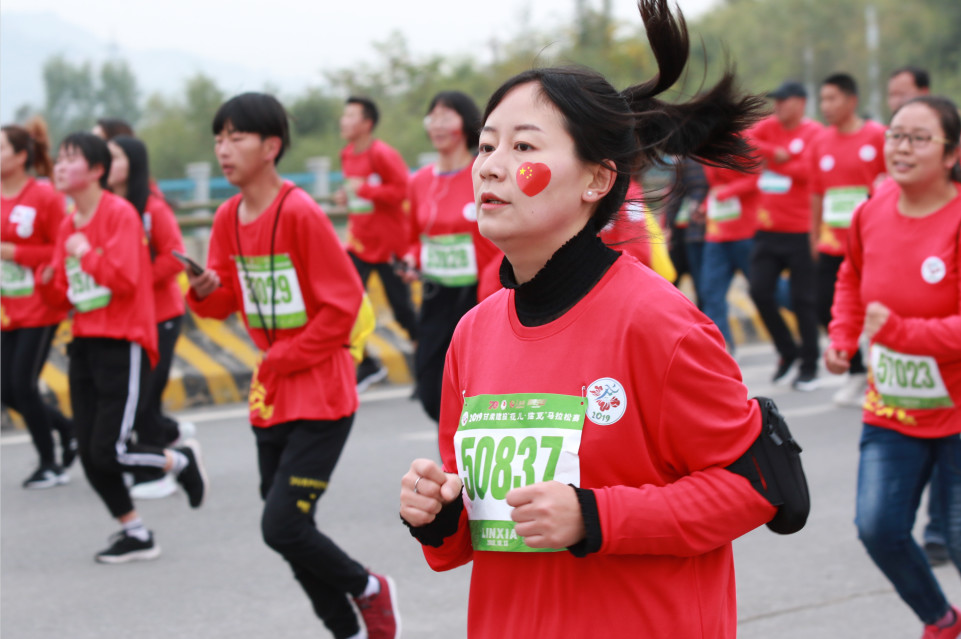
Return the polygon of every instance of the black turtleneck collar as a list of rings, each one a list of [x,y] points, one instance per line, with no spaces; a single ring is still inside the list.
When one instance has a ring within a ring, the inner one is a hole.
[[[516,282],[512,266],[505,256],[499,271],[501,284],[506,288],[515,290],[514,300],[518,319],[524,326],[538,326],[546,324],[560,317],[588,294],[620,254],[606,246],[598,236],[593,223],[589,221],[583,230],[569,240],[555,252],[540,271],[528,282],[521,284]]]

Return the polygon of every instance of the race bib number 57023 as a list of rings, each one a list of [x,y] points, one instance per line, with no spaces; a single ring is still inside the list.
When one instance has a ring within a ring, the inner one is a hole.
[[[506,496],[511,489],[551,480],[574,485],[580,485],[579,450],[586,409],[586,400],[581,397],[551,394],[508,394],[504,395],[482,395],[466,398],[458,429],[454,438],[458,471],[464,483],[472,542],[475,550],[518,552],[535,552],[516,535],[511,517],[511,508],[506,502]]]
[[[870,351],[873,378],[876,389],[886,405],[909,409],[928,409],[953,407],[953,402],[947,390],[936,361],[933,357],[900,353],[878,344],[873,344]]]

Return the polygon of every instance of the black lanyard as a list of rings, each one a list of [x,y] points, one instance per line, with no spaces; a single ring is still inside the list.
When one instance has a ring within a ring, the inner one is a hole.
[[[296,187],[291,187],[282,197],[277,207],[271,235],[269,262],[270,266],[271,300],[271,323],[269,333],[267,326],[253,282],[250,277],[242,249],[239,230],[239,208],[242,198],[239,199],[235,210],[235,228],[238,256],[244,275],[244,281],[256,306],[258,315],[268,343],[269,348],[276,339],[276,314],[275,310],[276,300],[276,281],[274,275],[274,251],[277,228],[283,204],[287,197]]]

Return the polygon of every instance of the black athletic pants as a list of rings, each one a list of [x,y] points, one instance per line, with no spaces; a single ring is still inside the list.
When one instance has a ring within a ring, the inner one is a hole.
[[[134,429],[138,443],[163,448],[174,442],[179,436],[178,422],[163,414],[162,408],[162,396],[168,381],[176,344],[181,332],[184,316],[180,315],[157,324],[159,358],[156,367],[149,373],[140,404],[141,408],[135,420]],[[163,477],[163,472],[155,469],[142,469],[135,473],[135,481],[139,482],[157,479]]]
[[[254,427],[261,481],[260,492],[265,502],[261,524],[264,541],[290,564],[296,578],[312,603],[315,612],[337,639],[351,636],[359,631],[359,624],[348,597],[362,594],[368,582],[368,572],[318,529],[315,520],[316,503],[326,489],[349,434],[354,419],[353,415],[335,421],[302,420],[275,425],[267,428]]]
[[[832,318],[831,309],[833,302],[838,271],[845,257],[819,253],[817,264],[817,305],[818,319],[821,325],[827,330]],[[850,358],[850,365],[849,374],[863,374],[867,371],[859,348]]]
[[[38,384],[40,374],[48,355],[58,324],[46,326],[16,329],[0,333],[0,400],[2,404],[18,412],[23,418],[39,456],[41,465],[51,465],[55,463],[55,449],[52,431],[57,430],[60,436],[61,446],[66,445],[73,435],[71,422],[53,407],[43,401]]]
[[[365,287],[372,271],[377,273],[384,287],[387,298],[395,318],[402,328],[408,332],[411,341],[417,341],[417,319],[412,300],[409,287],[394,270],[390,263],[373,263],[364,261],[352,253],[348,252],[356,268]]]
[[[122,473],[144,466],[162,469],[166,463],[163,449],[129,442],[140,397],[140,391],[149,372],[148,358],[140,345],[129,341],[105,338],[75,337],[69,347],[69,385],[80,456],[88,481],[104,502],[113,517],[118,518],[134,510]]]
[[[809,234],[757,231],[751,259],[750,284],[750,294],[781,358],[789,360],[801,357],[801,373],[816,374],[819,356],[818,337],[818,324],[815,264],[811,255]],[[781,273],[786,268],[790,270],[790,284],[792,309],[796,316],[801,342],[798,347],[780,312],[776,297],[776,292]]]
[[[425,411],[434,422],[439,422],[443,373],[446,356],[457,324],[462,317],[477,304],[477,285],[458,287],[446,287],[426,280],[423,284],[423,292],[418,333],[420,337],[415,355],[415,372],[419,398]]]

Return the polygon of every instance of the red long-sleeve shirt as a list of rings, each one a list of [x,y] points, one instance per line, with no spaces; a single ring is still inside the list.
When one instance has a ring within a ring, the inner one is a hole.
[[[239,310],[255,345],[266,352],[251,384],[249,403],[251,424],[262,427],[303,419],[336,420],[356,412],[358,404],[355,365],[348,350],[349,338],[363,298],[363,288],[356,270],[346,254],[328,217],[308,194],[286,181],[272,204],[255,221],[242,225],[238,219],[239,193],[220,206],[215,216],[208,254],[208,267],[218,273],[222,286],[201,300],[192,289],[187,296],[188,306],[202,316],[224,318]],[[252,285],[243,285],[249,275]]]
[[[474,255],[474,267],[467,270],[473,271],[477,281],[479,302],[500,288],[498,271],[503,255],[492,242],[481,235],[478,229],[476,208],[470,167],[451,173],[439,174],[433,164],[418,170],[412,177],[409,185],[410,221],[411,230],[407,254],[413,256],[425,277],[431,277],[430,267],[425,272],[422,260],[424,252],[422,237],[443,241],[469,236]],[[463,268],[458,268],[455,275],[468,272]]]
[[[94,214],[85,226],[77,228],[76,213],[69,214],[61,224],[50,264],[54,269],[53,279],[46,285],[37,284],[42,296],[51,307],[62,310],[75,309],[72,324],[73,337],[100,337],[124,340],[141,344],[154,365],[157,360],[157,334],[154,308],[152,267],[144,229],[136,209],[124,199],[104,190]],[[92,248],[79,261],[66,254],[65,245],[68,238],[76,232],[83,232]],[[35,272],[38,284],[45,265],[41,265]]]
[[[850,134],[841,134],[836,127],[832,126],[825,129],[812,139],[808,156],[810,164],[810,186],[812,195],[822,199],[823,207],[818,249],[822,253],[839,256],[844,255],[847,239],[847,233],[854,207],[870,195],[875,179],[885,171],[883,148],[885,127],[868,119],[858,131]]]
[[[57,324],[65,317],[66,312],[46,306],[36,286],[34,272],[38,266],[49,262],[53,254],[58,231],[65,215],[64,197],[48,184],[30,178],[15,198],[0,198],[0,238],[4,242],[11,242],[16,245],[14,258],[11,262],[4,261],[0,302],[0,330],[11,330]]]
[[[856,211],[848,238],[848,251],[838,275],[829,330],[832,348],[853,354],[863,327],[866,306],[875,300],[890,308],[892,314],[872,340],[869,389],[864,409],[864,422],[920,437],[943,437],[961,432],[961,193],[939,211],[921,218],[905,217],[897,209],[900,188],[885,187]]]
[[[409,234],[408,221],[404,206],[408,185],[408,170],[400,154],[381,140],[374,140],[369,148],[358,154],[351,143],[341,151],[341,164],[344,178],[359,177],[365,181],[354,193],[348,193],[348,211],[347,248],[355,255],[366,262],[377,263],[389,262],[392,255],[399,256],[406,254]]]
[[[811,225],[810,192],[809,186],[810,164],[805,153],[811,141],[823,128],[818,122],[804,118],[796,128],[788,129],[773,115],[759,122],[749,133],[758,156],[765,160],[767,164],[759,179],[760,197],[758,215],[758,229],[768,231],[786,233],[809,233]],[[784,162],[775,162],[775,152],[780,148],[790,153],[790,159]]]
[[[760,195],[758,187],[759,174],[705,166],[705,174],[712,190],[717,189],[707,202],[707,216],[705,240],[711,242],[724,242],[748,239],[753,237],[757,229],[757,218]]]
[[[183,264],[173,256],[172,251],[184,252],[182,235],[174,214],[163,198],[151,193],[147,201],[143,221],[148,234],[153,255],[153,284],[156,318],[158,323],[183,315],[185,311],[184,297],[177,277],[183,269]]]
[[[742,478],[723,469],[746,451],[761,430],[757,402],[749,401],[736,363],[726,352],[719,331],[668,282],[629,256],[621,255],[588,295],[560,318],[542,326],[526,327],[517,320],[512,291],[500,290],[463,317],[446,358],[439,438],[444,471],[458,473],[477,491],[540,481],[552,442],[536,433],[526,437],[513,417],[547,420],[569,434],[575,421],[584,420],[575,457],[560,455],[557,467],[578,468],[576,485],[594,490],[604,542],[598,552],[579,559],[568,552],[502,552],[474,549],[467,514],[477,509],[468,501],[457,532],[438,548],[422,547],[431,568],[445,571],[473,560],[467,632],[472,639],[526,639],[533,637],[733,638],[737,630],[732,540],[771,519],[775,510]],[[505,434],[519,441],[510,468],[503,465],[510,448],[492,443],[483,464],[486,437],[506,442]],[[460,425],[486,425],[473,439],[454,447]],[[576,409],[555,413],[541,402],[563,395]],[[480,420],[462,408],[482,395]],[[476,454],[476,464],[459,466],[458,458]]]

